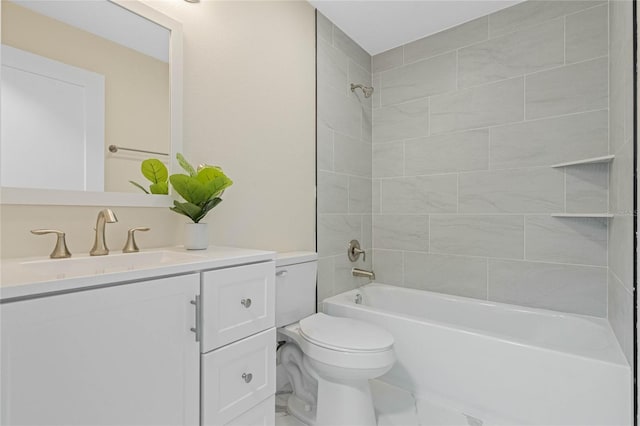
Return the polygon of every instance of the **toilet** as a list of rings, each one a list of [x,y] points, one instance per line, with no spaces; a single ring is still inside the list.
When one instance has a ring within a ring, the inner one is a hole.
[[[280,253],[276,260],[276,326],[278,330],[278,340],[286,342],[279,347],[279,360],[294,391],[288,399],[287,408],[290,414],[309,426],[360,426],[376,426],[376,419],[368,380],[379,377],[390,370],[395,361],[393,338],[390,333],[372,324],[349,318],[335,317],[316,312],[316,288],[317,254],[308,252]]]

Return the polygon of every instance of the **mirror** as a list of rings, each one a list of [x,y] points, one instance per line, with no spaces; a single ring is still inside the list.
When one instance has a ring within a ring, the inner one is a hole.
[[[174,170],[174,154],[181,151],[181,116],[182,36],[180,24],[148,6],[132,1],[102,0],[86,1],[2,0],[2,67],[0,167],[1,202],[7,204],[35,204],[165,206],[171,204],[171,197],[145,194],[130,184],[129,179],[144,183],[139,163],[146,158],[158,158]]]

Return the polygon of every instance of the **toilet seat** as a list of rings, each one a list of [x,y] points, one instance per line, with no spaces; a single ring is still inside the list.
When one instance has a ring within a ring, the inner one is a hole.
[[[329,316],[323,313],[317,313],[301,320],[299,324],[299,332],[302,338],[315,345],[331,350],[354,353],[367,353],[388,351],[392,346],[394,341],[392,335],[385,330],[376,326],[355,319]]]
[[[393,337],[383,329],[373,326],[369,329],[367,324],[363,322],[346,318],[332,317],[320,313],[313,315],[302,320],[298,323],[287,326],[279,330],[283,334],[296,342],[305,355],[321,363],[341,368],[363,371],[377,369],[392,365],[395,361],[395,354],[393,348]],[[364,339],[356,344],[350,344],[343,339],[350,337],[356,339],[357,333],[349,332],[348,325],[354,326],[356,330],[374,331],[384,337],[379,340],[368,341]],[[345,329],[339,332],[337,338],[333,339],[330,335],[329,328],[319,331],[318,326],[329,322],[333,319],[337,320],[332,325],[337,326],[346,324]],[[307,333],[316,337],[315,341],[302,333],[300,325],[308,319],[312,319],[307,325]],[[364,348],[369,350],[353,350],[338,345]],[[363,325],[362,329],[358,325]]]

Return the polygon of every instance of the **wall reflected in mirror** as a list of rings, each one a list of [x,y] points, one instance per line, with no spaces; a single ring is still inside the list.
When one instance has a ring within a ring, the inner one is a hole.
[[[140,162],[146,158],[157,158],[169,165],[170,157],[120,150],[114,154],[108,150],[109,145],[170,154],[170,103],[169,30],[116,4],[105,0],[90,1],[2,1],[2,84],[0,166],[0,185],[4,187],[120,192],[141,192],[127,181],[141,181]]]

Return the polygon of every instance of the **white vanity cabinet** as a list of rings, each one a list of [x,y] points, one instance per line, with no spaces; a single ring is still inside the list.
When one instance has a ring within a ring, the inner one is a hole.
[[[196,321],[195,307],[191,302],[199,292],[199,273],[189,274],[35,298],[0,304],[2,342],[1,377],[2,404],[0,413],[2,425],[197,425],[199,420],[199,346],[192,331]]]
[[[275,263],[272,261],[203,272],[200,297],[201,323],[199,332],[202,341],[201,376],[201,424],[206,426],[221,425],[273,425],[275,421],[273,398],[275,390],[276,335],[275,327]]]
[[[0,288],[0,426],[29,425],[104,426],[217,425],[265,426],[274,424],[276,334],[275,329],[275,274],[274,253],[243,249],[215,247],[195,255],[178,250],[60,260],[27,260],[3,261]]]

